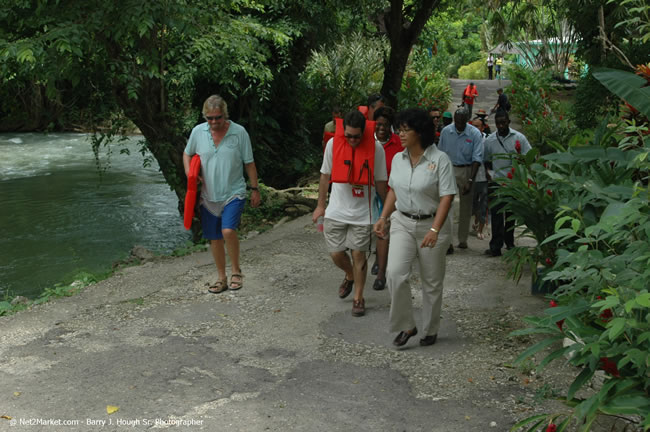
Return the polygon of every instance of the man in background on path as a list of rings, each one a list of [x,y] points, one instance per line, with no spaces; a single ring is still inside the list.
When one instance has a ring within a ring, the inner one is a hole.
[[[503,62],[503,56],[501,55],[499,56],[497,56],[497,58],[495,62],[496,68],[495,78],[501,79],[501,69]]]
[[[325,147],[329,139],[333,138],[335,131],[336,118],[342,118],[342,109],[337,105],[332,106],[332,120],[325,125],[324,128],[322,146],[324,152]]]
[[[492,110],[493,114],[494,112],[499,113],[497,112],[503,111],[507,113],[509,113],[511,106],[508,99],[507,95],[504,92],[502,88],[498,88],[500,89],[497,89],[498,98],[497,102],[493,108]]]
[[[506,177],[511,172],[512,162],[512,156],[519,154],[524,155],[532,148],[525,136],[516,130],[509,128],[510,121],[507,111],[498,111],[495,117],[497,131],[486,138],[485,143],[485,159],[488,173],[493,170],[492,175],[488,176],[489,184],[489,201],[496,200],[496,190],[499,186],[498,179]],[[505,241],[506,249],[514,248],[514,221],[508,220],[512,214],[503,211],[503,203],[490,208],[492,238],[490,242],[490,248],[486,250],[485,254],[492,257],[501,256],[501,250]]]
[[[368,108],[367,119],[373,121],[374,121],[374,112],[381,107],[385,106],[385,100],[382,94],[376,93],[378,94],[373,94],[368,97]]]
[[[492,53],[490,53],[486,61],[488,70],[488,79],[491,80],[493,79],[493,71],[494,59],[492,55]]]
[[[342,131],[337,130],[336,136],[328,141],[324,154],[319,184],[319,196],[317,206],[313,213],[312,218],[315,224],[320,217],[324,217],[324,234],[327,247],[334,264],[346,273],[338,291],[339,298],[346,298],[355,289],[351,315],[359,317],[365,315],[365,303],[363,294],[367,273],[367,264],[366,253],[369,249],[372,229],[371,211],[375,188],[381,199],[385,200],[387,189],[387,175],[384,149],[374,138],[375,123],[366,120],[360,111],[352,111],[347,113],[342,121]],[[332,186],[329,203],[326,208],[327,192],[331,178]],[[347,248],[351,253],[351,257],[346,253]]]
[[[463,92],[463,104],[468,112],[468,118],[471,118],[472,114],[473,105],[476,97],[478,96],[478,92],[473,82],[470,83]]]
[[[454,113],[454,123],[442,129],[440,138],[439,149],[448,155],[454,167],[454,174],[456,179],[460,203],[459,207],[458,240],[458,247],[466,250],[472,211],[472,186],[479,167],[483,161],[483,138],[480,131],[472,125],[468,124],[469,115],[465,109],[461,108]],[[448,253],[453,253],[453,247],[450,247]]]

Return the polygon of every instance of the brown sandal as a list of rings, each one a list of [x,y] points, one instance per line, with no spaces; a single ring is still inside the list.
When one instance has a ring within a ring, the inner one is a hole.
[[[230,283],[228,288],[231,290],[238,290],[242,288],[243,286],[243,275],[239,273],[233,273],[231,276]],[[236,277],[239,280],[235,280]]]
[[[228,290],[227,278],[223,280],[219,280],[212,285],[208,287],[208,292],[215,294],[221,293],[227,290]]]

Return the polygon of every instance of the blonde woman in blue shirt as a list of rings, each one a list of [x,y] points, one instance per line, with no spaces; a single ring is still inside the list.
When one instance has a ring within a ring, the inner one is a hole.
[[[448,156],[434,145],[435,130],[427,112],[420,109],[408,109],[398,113],[399,134],[404,150],[393,158],[389,183],[390,187],[381,216],[374,226],[374,231],[379,237],[384,235],[390,218],[390,246],[387,269],[387,283],[391,296],[390,321],[390,332],[399,332],[392,344],[401,346],[418,333],[413,314],[409,280],[413,262],[417,260],[422,284],[422,320],[420,345],[425,346],[435,344],[439,330],[446,252],[452,237],[452,226],[447,216],[457,190],[452,164]]]
[[[207,289],[212,293],[220,293],[227,290],[237,290],[243,287],[243,275],[240,267],[239,254],[239,243],[237,232],[246,199],[246,182],[243,175],[244,168],[251,183],[251,205],[255,207],[259,206],[260,200],[256,167],[254,162],[250,138],[244,127],[228,119],[227,103],[219,95],[211,95],[204,103],[202,112],[206,122],[198,125],[193,129],[183,155],[185,174],[189,173],[190,162],[193,155],[198,154],[201,159],[201,195],[200,206],[203,237],[210,241],[210,247],[218,272],[218,280]],[[231,262],[231,279],[229,285],[227,279],[225,253],[226,248]]]

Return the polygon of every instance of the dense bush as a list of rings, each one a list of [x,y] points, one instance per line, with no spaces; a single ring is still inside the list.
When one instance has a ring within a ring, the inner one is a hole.
[[[534,431],[542,425],[555,425],[552,430],[565,431],[573,427],[584,432],[589,431],[598,415],[610,415],[644,430],[650,429],[650,292],[650,210],[648,180],[650,169],[650,137],[647,123],[640,125],[633,121],[605,118],[594,131],[583,131],[554,152],[537,159],[535,155],[515,158],[514,172],[504,179],[499,194],[507,209],[513,212],[517,225],[525,225],[539,243],[533,248],[516,248],[505,255],[513,265],[513,276],[520,276],[521,266],[528,263],[534,266],[541,261],[545,266],[544,279],[556,286],[550,305],[542,317],[526,317],[529,327],[513,334],[545,334],[549,336],[523,352],[517,361],[522,361],[549,348],[551,352],[539,363],[538,371],[554,360],[566,358],[580,370],[563,398],[569,409],[563,412],[537,415],[521,421],[512,430],[525,426],[527,431]],[[596,384],[594,391],[582,392],[597,372],[602,378],[602,385]],[[574,342],[563,346],[556,343],[564,339]],[[624,87],[626,80],[615,80],[615,85]],[[538,217],[548,212],[553,218]],[[650,109],[649,103],[639,110]]]
[[[458,70],[458,78],[461,79],[473,79],[471,80],[487,79],[488,72],[485,60],[478,60],[467,65],[461,66]]]
[[[406,73],[398,96],[399,104],[399,109],[418,107],[426,109],[436,108],[445,111],[451,101],[452,91],[447,78],[443,75],[439,73],[425,74],[420,74],[411,71]]]
[[[572,122],[560,103],[551,98],[553,91],[551,73],[546,70],[533,71],[527,68],[513,65],[509,70],[509,76],[512,82],[505,90],[512,106],[510,116],[519,118],[523,127],[523,132],[527,137],[532,146],[538,148],[543,155],[554,150],[559,142],[564,142],[574,129]]]

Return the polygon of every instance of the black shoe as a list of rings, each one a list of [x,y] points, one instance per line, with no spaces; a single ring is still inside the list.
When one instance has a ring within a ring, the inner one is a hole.
[[[375,262],[372,267],[371,270],[371,275],[376,275],[378,274],[379,266],[377,262]]]
[[[491,257],[496,257],[501,256],[501,252],[500,251],[496,252],[491,250],[492,249],[488,249],[486,250],[485,250],[484,254]]]
[[[516,246],[512,245],[506,245],[506,250],[510,250],[514,248]]]
[[[448,249],[446,254],[449,255],[453,254],[454,252],[454,250],[453,245],[450,245]]]
[[[466,242],[462,242],[457,245],[458,248],[462,249],[466,249],[468,248],[468,244]]]
[[[415,336],[417,333],[417,328],[413,328],[412,330],[408,331],[403,331],[399,333],[396,337],[393,342],[393,345],[397,346],[401,346],[405,345],[408,341],[410,337]]]
[[[384,289],[386,284],[386,283],[385,279],[381,279],[377,278],[374,282],[373,287],[373,289],[379,291]]]
[[[429,335],[424,338],[420,339],[420,345],[423,346],[429,346],[435,344],[437,339],[437,334],[433,334],[435,335]]]

